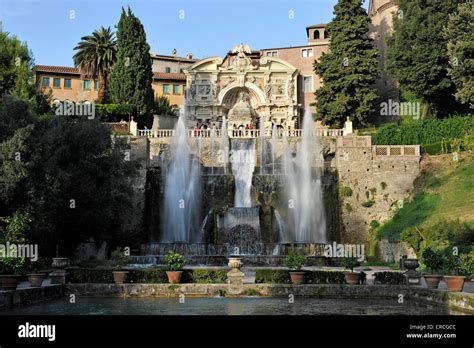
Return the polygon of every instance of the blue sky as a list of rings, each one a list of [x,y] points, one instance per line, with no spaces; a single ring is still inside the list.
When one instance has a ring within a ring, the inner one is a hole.
[[[82,36],[87,35],[100,26],[115,26],[120,16],[121,6],[130,5],[133,11],[143,23],[152,52],[170,55],[173,48],[177,49],[179,57],[191,53],[200,58],[217,55],[222,56],[234,45],[241,42],[247,43],[253,49],[302,45],[306,43],[305,26],[330,21],[333,15],[333,7],[337,0],[164,0],[74,0],[0,0],[0,19],[4,30],[16,35],[21,41],[26,41],[35,59],[35,64],[72,66],[73,49]]]

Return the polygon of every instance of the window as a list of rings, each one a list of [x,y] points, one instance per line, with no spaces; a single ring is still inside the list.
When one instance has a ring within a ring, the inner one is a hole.
[[[50,83],[50,81],[49,77],[43,77],[42,82],[42,86],[47,87],[49,87]]]
[[[169,94],[169,85],[167,84],[163,84],[163,94]]]
[[[180,94],[179,91],[179,85],[173,85],[173,94],[177,95]]]
[[[170,67],[166,67],[165,70],[166,73],[171,73],[171,68]]]
[[[83,85],[83,89],[86,90],[90,90],[90,80],[84,80]]]
[[[277,51],[267,51],[266,54],[267,57],[276,57],[278,56]]]
[[[60,88],[60,78],[53,78],[53,87],[56,88]]]
[[[98,80],[94,80],[94,90],[98,90]]]
[[[313,92],[313,77],[311,76],[303,76],[303,91],[304,93]]]
[[[314,39],[320,39],[320,33],[318,29],[317,28],[314,32]]]
[[[302,49],[302,56],[303,58],[308,57],[313,57],[313,49]]]
[[[64,88],[71,88],[71,79],[66,79],[65,77],[64,82]]]

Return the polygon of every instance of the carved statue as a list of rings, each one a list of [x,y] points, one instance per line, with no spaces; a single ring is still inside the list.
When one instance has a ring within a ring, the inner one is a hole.
[[[272,87],[269,80],[267,80],[265,84],[265,93],[267,97],[270,101],[271,98],[271,95]]]
[[[196,93],[196,85],[194,81],[191,84],[190,88],[191,100],[194,100]]]
[[[295,85],[293,81],[294,80],[290,80],[287,87],[288,89],[288,94],[289,98],[293,98],[294,94],[294,91]]]

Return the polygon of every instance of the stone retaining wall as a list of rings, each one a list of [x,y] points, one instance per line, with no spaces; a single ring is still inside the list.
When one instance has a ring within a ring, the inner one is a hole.
[[[194,297],[216,296],[222,294],[229,297],[250,295],[276,297],[287,297],[291,294],[295,296],[330,298],[359,298],[392,299],[398,302],[400,294],[409,299],[414,299],[424,301],[462,311],[474,314],[474,294],[468,293],[448,293],[443,291],[397,285],[348,285],[344,284],[338,285],[324,285],[260,284],[247,284],[241,285],[219,284],[124,284],[120,285],[114,284],[67,284],[66,293],[82,296],[127,297],[164,297],[184,295]]]
[[[45,301],[49,301],[64,296],[64,289],[63,285],[52,285],[39,288],[29,288],[19,289],[12,291],[0,291],[0,310],[10,309],[15,306],[32,304]]]

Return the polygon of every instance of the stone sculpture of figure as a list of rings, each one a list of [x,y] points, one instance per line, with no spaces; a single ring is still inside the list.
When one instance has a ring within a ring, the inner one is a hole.
[[[294,93],[294,89],[295,85],[293,81],[294,80],[290,80],[289,84],[288,85],[288,95],[291,99],[293,97]]]
[[[269,100],[271,99],[271,93],[272,87],[269,80],[267,80],[265,86],[265,93],[266,95]]]
[[[213,84],[213,92],[214,98],[217,98],[220,91],[220,87],[219,82],[218,84],[217,82]]]
[[[190,89],[191,99],[194,100],[196,93],[196,86],[194,80],[191,84]]]

